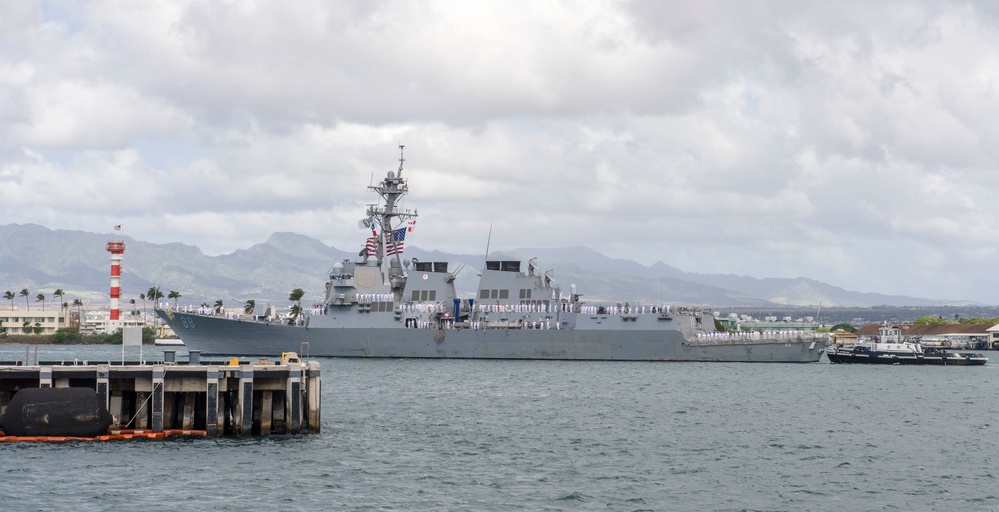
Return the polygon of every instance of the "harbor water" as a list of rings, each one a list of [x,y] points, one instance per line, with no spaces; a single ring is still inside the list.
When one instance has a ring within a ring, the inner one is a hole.
[[[994,360],[982,367],[922,367],[795,364],[323,359],[322,433],[316,435],[260,438],[0,444],[0,510],[332,510],[349,511],[416,510],[999,510],[999,406],[997,353],[985,353]],[[120,347],[80,346],[40,346],[39,360],[120,360]],[[0,360],[24,360],[25,346],[0,346]],[[145,359],[160,360],[162,347],[144,347]],[[131,347],[125,357],[136,360],[138,350]]]

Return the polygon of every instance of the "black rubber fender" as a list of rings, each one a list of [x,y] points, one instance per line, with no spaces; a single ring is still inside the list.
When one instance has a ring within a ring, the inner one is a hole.
[[[112,417],[93,389],[80,387],[68,388],[30,388],[22,389],[15,393],[4,413],[0,418],[0,427],[7,436],[53,436],[94,437],[105,434],[113,421]]]

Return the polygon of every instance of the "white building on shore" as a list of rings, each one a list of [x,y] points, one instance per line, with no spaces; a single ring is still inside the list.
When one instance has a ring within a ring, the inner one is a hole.
[[[111,333],[123,327],[157,327],[161,324],[153,313],[123,314],[118,321],[111,321],[109,310],[105,309],[82,311],[82,320],[79,311],[72,309],[24,309],[15,307],[14,309],[0,309],[0,332],[5,332],[9,335],[52,335],[61,327],[79,327],[80,334],[87,335]]]
[[[53,309],[21,309],[16,307],[12,309],[0,309],[0,328],[4,329],[6,333],[13,335],[34,334],[54,334],[58,328],[66,326],[67,310],[61,308],[57,310]]]
[[[139,312],[135,315],[131,314],[123,314],[119,320],[111,321],[109,310],[103,309],[99,310],[85,311],[84,316],[80,324],[80,333],[84,335],[103,334],[108,334],[124,327],[153,327],[155,315]]]

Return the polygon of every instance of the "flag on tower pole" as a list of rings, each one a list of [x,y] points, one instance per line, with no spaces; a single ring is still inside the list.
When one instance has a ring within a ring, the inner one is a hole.
[[[393,231],[392,234],[391,240],[386,249],[386,255],[392,255],[401,254],[403,251],[405,238],[407,231],[406,226]]]

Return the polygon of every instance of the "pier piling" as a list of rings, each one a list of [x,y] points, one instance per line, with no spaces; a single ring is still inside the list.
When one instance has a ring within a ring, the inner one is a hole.
[[[9,406],[14,395],[23,388],[90,388],[114,419],[111,429],[149,430],[153,432],[189,432],[210,437],[313,433],[320,432],[321,379],[319,362],[313,361],[300,362],[297,357],[290,361],[273,362],[262,359],[251,363],[201,362],[194,353],[187,364],[175,362],[172,353],[156,364],[120,363],[81,364],[75,361],[65,362],[44,361],[31,367],[18,362],[0,362],[0,419]]]

